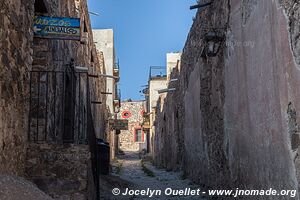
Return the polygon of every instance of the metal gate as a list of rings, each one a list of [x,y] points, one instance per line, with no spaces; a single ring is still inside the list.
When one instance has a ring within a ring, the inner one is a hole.
[[[28,127],[28,140],[36,142],[64,143],[87,144],[87,114],[88,98],[88,77],[87,73],[83,73],[75,72],[73,67],[68,66],[65,71],[30,71],[30,96],[29,101],[30,103]]]

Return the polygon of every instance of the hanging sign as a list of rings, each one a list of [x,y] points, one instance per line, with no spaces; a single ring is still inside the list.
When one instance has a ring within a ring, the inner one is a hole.
[[[78,18],[69,18],[57,17],[39,16],[35,16],[34,21],[34,33],[35,37],[46,38],[54,39],[73,40],[80,40],[80,19]]]
[[[109,122],[110,126],[115,130],[128,130],[128,120],[120,119],[111,119]]]

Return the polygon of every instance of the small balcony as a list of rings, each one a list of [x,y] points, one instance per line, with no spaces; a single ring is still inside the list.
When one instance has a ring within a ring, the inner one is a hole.
[[[143,129],[150,129],[150,114],[148,113],[144,113],[143,118],[143,120],[142,125]]]
[[[158,66],[152,66],[150,67],[149,76],[149,80],[165,79],[167,78],[166,69],[166,67]]]

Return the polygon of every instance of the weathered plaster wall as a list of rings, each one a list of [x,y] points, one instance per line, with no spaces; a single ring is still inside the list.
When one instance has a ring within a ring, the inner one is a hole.
[[[28,82],[29,76],[27,72],[30,68],[32,61],[32,52],[31,48],[32,36],[31,26],[33,21],[32,17],[33,7],[33,1],[1,1],[0,4],[0,173],[19,174],[23,174],[26,148],[25,142],[27,137],[26,130],[27,132],[28,90]]]
[[[119,115],[118,113],[118,118],[121,119],[127,119],[128,121],[128,130],[121,130],[121,134],[119,136],[119,148],[124,151],[137,151],[141,150],[146,147],[146,135],[144,132],[141,134],[145,135],[143,136],[144,140],[143,142],[136,142],[134,137],[135,135],[135,129],[141,129],[141,127],[143,120],[143,113],[145,109],[145,102],[143,101],[125,101],[121,102],[121,109]],[[124,118],[122,114],[128,110],[131,114],[129,118]]]
[[[262,1],[250,2],[247,4],[237,1],[231,1],[231,14],[230,29],[228,33],[228,42],[238,41],[245,42],[250,41],[254,43],[254,48],[244,45],[240,45],[228,47],[226,54],[225,77],[225,115],[224,117],[226,137],[224,143],[227,149],[226,156],[228,158],[231,174],[231,178],[236,181],[236,184],[242,184],[246,187],[256,187],[260,188],[267,187],[280,188],[297,188],[297,181],[295,177],[295,170],[291,152],[291,143],[288,131],[287,115],[289,102],[296,106],[296,110],[299,110],[299,90],[298,86],[300,81],[299,72],[295,62],[289,40],[289,30],[288,26],[289,22],[284,14],[284,11],[276,1]],[[276,173],[276,176],[267,177],[264,175]],[[253,174],[256,174],[257,178],[253,178]],[[244,10],[239,9],[244,6]]]
[[[214,2],[213,6],[197,14],[192,28],[190,32],[182,55],[181,68],[176,92],[169,94],[164,101],[163,110],[157,115],[155,144],[165,144],[165,148],[157,153],[156,162],[166,167],[175,169],[180,165],[188,177],[208,188],[221,188],[234,187],[249,189],[298,189],[298,184],[296,176],[299,172],[298,150],[299,146],[299,87],[299,65],[298,61],[299,27],[299,3],[295,1],[283,1],[232,0]],[[217,57],[209,58],[199,57],[203,44],[202,40],[204,33],[212,28],[225,28],[226,40]],[[182,126],[179,133],[183,141],[175,141],[177,135],[171,132],[177,124],[173,114],[179,107],[183,116],[179,116]],[[176,166],[170,157],[180,146],[183,142],[183,157]],[[255,199],[285,199],[290,198],[285,196],[260,196]]]

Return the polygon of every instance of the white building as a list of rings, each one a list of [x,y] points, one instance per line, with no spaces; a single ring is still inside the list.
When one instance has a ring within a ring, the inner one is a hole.
[[[179,61],[180,63],[182,53],[178,52],[179,53],[167,53],[167,78],[168,82],[170,80],[170,76],[173,69],[177,66],[179,66]]]
[[[159,91],[161,90],[165,90],[167,91],[170,79],[170,75],[171,75],[173,69],[177,67],[180,68],[181,53],[168,53],[166,56],[166,67],[152,67],[150,68],[150,72],[148,86],[148,92],[146,95],[147,107],[147,112],[149,113],[150,123],[149,129],[150,143],[152,144],[149,144],[151,153],[153,150],[153,137],[155,134],[155,125],[154,123],[156,115],[155,110],[156,112],[157,103],[160,97],[161,97],[163,100],[167,93],[164,93],[160,94]]]
[[[116,119],[117,117],[116,110],[117,112],[116,106],[115,108],[114,100],[120,100],[120,96],[118,95],[117,88],[117,83],[119,80],[119,78],[112,78],[115,77],[119,77],[119,67],[116,61],[114,41],[114,34],[112,29],[93,29],[93,37],[96,47],[97,51],[103,52],[104,62],[105,68],[105,72],[107,76],[106,91],[102,91],[102,95],[106,95],[106,104],[111,114],[109,119]],[[118,151],[118,136],[115,130],[110,129],[109,136],[110,136],[111,158],[113,159]]]
[[[118,68],[115,57],[114,35],[114,34],[112,29],[93,29],[93,38],[95,42],[96,48],[99,51],[103,52],[105,64],[106,74],[112,76],[117,75],[119,75],[115,73]],[[116,97],[116,85],[117,81],[115,79],[111,78],[107,78],[107,87],[105,92],[109,93],[113,93],[107,95],[107,100],[106,104],[107,104],[109,108],[111,113],[114,113],[113,101]]]

